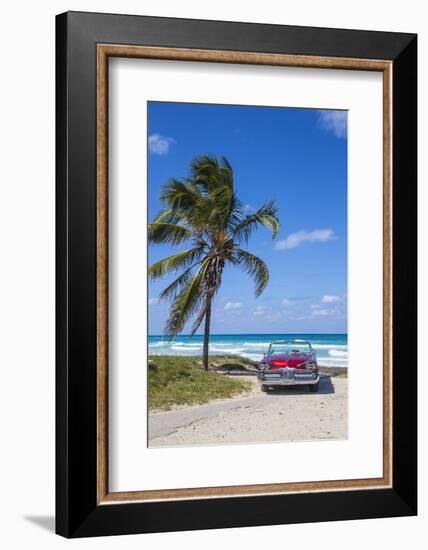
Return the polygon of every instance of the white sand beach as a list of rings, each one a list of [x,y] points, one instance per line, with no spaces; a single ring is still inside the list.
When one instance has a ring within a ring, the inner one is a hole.
[[[347,439],[347,378],[322,376],[318,393],[309,393],[306,388],[293,387],[280,389],[268,394],[262,393],[255,377],[245,377],[254,384],[254,391],[247,395],[197,406],[183,407],[167,412],[149,413],[149,447],[189,445],[209,445],[285,441],[333,440]]]

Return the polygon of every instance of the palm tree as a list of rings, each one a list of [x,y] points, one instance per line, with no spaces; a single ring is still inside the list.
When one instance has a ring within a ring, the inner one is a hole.
[[[170,179],[161,191],[161,200],[165,207],[148,226],[148,242],[176,245],[189,242],[189,248],[150,265],[148,271],[150,279],[158,279],[172,272],[180,272],[179,276],[163,290],[158,299],[172,302],[164,333],[172,338],[182,331],[185,324],[191,317],[195,316],[191,332],[193,336],[204,319],[203,367],[208,370],[208,352],[212,302],[221,284],[223,270],[228,264],[240,267],[254,279],[256,296],[260,295],[268,283],[269,277],[268,267],[260,258],[241,248],[242,243],[247,243],[252,231],[261,225],[271,229],[275,238],[279,230],[279,222],[273,201],[267,203],[251,215],[237,197],[234,187],[233,169],[225,157],[217,158],[205,155],[194,159],[191,163],[189,179]]]

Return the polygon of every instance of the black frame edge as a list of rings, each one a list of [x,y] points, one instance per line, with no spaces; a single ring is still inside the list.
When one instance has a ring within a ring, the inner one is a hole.
[[[406,368],[393,368],[393,405],[394,409],[393,424],[393,486],[416,515],[417,513],[417,265],[417,36],[414,36],[407,46],[394,61],[393,66],[393,258],[393,362],[397,365],[406,365]]]
[[[56,163],[55,167],[56,181],[55,197],[56,207],[56,315],[55,321],[56,327],[56,375],[55,379],[56,395],[55,405],[56,413],[55,435],[56,441],[56,464],[55,471],[56,487],[55,510],[55,528],[57,533],[64,536],[69,535],[68,524],[68,485],[67,480],[68,474],[67,407],[67,310],[67,213],[67,66],[67,28],[66,13],[56,17],[56,56],[55,60],[56,80],[56,100],[55,104],[56,118]]]
[[[328,505],[326,505],[326,493],[318,493],[211,499],[146,503],[109,504],[100,506],[72,533],[72,538],[181,531],[303,523],[315,523],[327,521],[343,521],[353,519],[368,519],[413,516],[414,512],[394,489],[372,489],[371,490],[339,491],[328,493]]]
[[[403,342],[412,342],[411,349],[416,350],[416,36],[411,34],[279,26],[73,12],[67,12],[56,17],[56,375],[56,533],[68,538],[120,534],[187,530],[416,515],[417,511],[416,474],[416,351],[412,357],[411,378],[394,368],[393,397],[399,414],[394,416],[393,489],[388,489],[157,502],[96,505],[96,317],[95,312],[96,278],[95,178],[96,174],[95,47],[97,42],[189,47],[204,47],[208,49],[241,50],[329,55],[388,59],[393,61],[393,120],[394,184],[393,197],[394,237],[393,252],[394,299],[393,316],[394,330],[393,345],[394,363],[402,361],[408,351]]]

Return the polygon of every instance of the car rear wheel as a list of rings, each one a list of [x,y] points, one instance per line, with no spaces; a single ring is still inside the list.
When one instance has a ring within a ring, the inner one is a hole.
[[[267,393],[269,389],[267,385],[261,385],[261,390],[262,392],[266,392]]]
[[[309,385],[309,388],[310,392],[314,393],[318,392],[319,384],[319,382],[315,383],[317,384],[313,384]]]

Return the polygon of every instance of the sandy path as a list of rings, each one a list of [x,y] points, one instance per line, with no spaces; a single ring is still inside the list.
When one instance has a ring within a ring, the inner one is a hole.
[[[347,437],[347,378],[322,377],[318,393],[309,393],[305,387],[284,388],[268,394],[263,393],[259,390],[246,397],[240,397],[198,406],[187,407],[168,412],[149,414],[149,446],[154,447],[164,446],[241,443],[281,441],[294,441],[328,439],[343,439]]]

